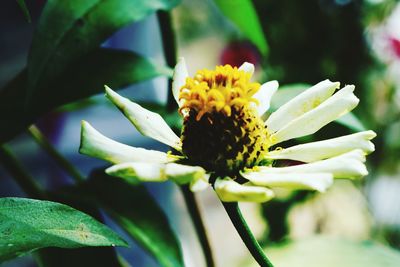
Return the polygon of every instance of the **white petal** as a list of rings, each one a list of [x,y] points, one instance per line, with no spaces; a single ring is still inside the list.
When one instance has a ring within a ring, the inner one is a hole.
[[[225,202],[247,201],[250,202],[265,202],[269,200],[275,196],[272,190],[262,187],[256,186],[242,185],[238,183],[227,177],[225,178],[218,178],[214,185],[215,190],[220,199]]]
[[[329,173],[273,173],[253,172],[245,173],[245,172],[241,174],[253,184],[258,186],[277,187],[291,189],[306,189],[315,190],[323,192],[333,183],[333,175]]]
[[[106,160],[115,164],[126,162],[135,161],[145,162],[162,163],[173,161],[173,158],[162,152],[153,150],[149,150],[141,148],[132,147],[115,141],[104,136],[95,129],[86,121],[82,121],[81,134],[81,139],[79,151],[80,153],[105,160]]]
[[[194,180],[200,180],[198,179],[206,180],[205,176],[206,174],[205,170],[201,167],[197,166],[192,166],[174,163],[169,163],[171,164],[166,164],[165,170],[165,174],[167,178],[179,184],[186,184],[191,182]]]
[[[168,179],[164,172],[165,168],[165,164],[150,163],[138,162],[126,162],[128,163],[123,163],[112,166],[106,169],[106,173],[110,175],[126,179],[135,182],[162,182]]]
[[[208,181],[209,177],[209,174],[206,174],[203,178],[199,178],[194,180],[190,183],[190,190],[193,192],[203,191],[203,190],[207,189],[210,185]]]
[[[239,70],[241,70],[248,73],[252,76],[254,72],[255,68],[253,64],[252,63],[244,62],[239,68]]]
[[[356,178],[364,176],[368,174],[366,167],[363,162],[365,162],[365,156],[363,150],[357,149],[350,152],[328,159],[311,163],[287,167],[259,167],[261,172],[273,174],[276,173],[332,173],[334,178]]]
[[[181,143],[180,139],[171,129],[159,114],[150,111],[133,102],[128,99],[121,96],[105,85],[106,95],[124,114],[134,125],[140,133],[163,143],[174,148],[179,151],[181,150]]]
[[[271,81],[266,83],[264,83],[259,89],[259,91],[252,96],[255,98],[259,101],[259,104],[257,108],[258,112],[260,116],[266,112],[269,109],[272,96],[277,90],[279,86],[278,82],[276,81]]]
[[[137,162],[128,162],[124,163],[118,164],[106,169],[106,173],[110,175],[132,180],[136,181],[147,182],[160,182],[168,180],[171,180],[179,184],[186,184],[191,182],[195,180],[206,180],[206,174],[204,169],[198,166],[191,166],[180,164],[174,163],[160,164]]]
[[[357,149],[363,150],[365,154],[369,154],[375,150],[374,144],[368,140],[372,139],[377,135],[372,131],[365,131],[361,132],[336,138],[321,141],[298,145],[284,149],[269,152],[265,157],[267,159],[288,159],[305,162],[312,162],[333,157]]]
[[[354,88],[352,84],[342,89],[318,106],[293,120],[286,125],[277,132],[271,135],[271,143],[276,144],[291,139],[315,133],[317,131],[327,124],[345,114],[355,108],[360,100],[353,94]]]
[[[180,57],[174,69],[172,85],[172,92],[175,99],[179,107],[180,107],[179,98],[180,88],[185,85],[186,81],[186,78],[189,76],[188,73],[187,67],[185,61],[183,57]]]
[[[279,130],[293,120],[310,110],[314,108],[324,101],[329,98],[340,85],[340,82],[332,82],[328,80],[324,80],[308,89],[302,93],[292,99],[282,106],[269,117],[266,123],[271,132],[275,132]]]

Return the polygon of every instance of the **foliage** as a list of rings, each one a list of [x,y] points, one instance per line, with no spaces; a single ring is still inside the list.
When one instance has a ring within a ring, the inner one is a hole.
[[[387,70],[374,60],[365,44],[365,25],[383,22],[397,2],[392,0],[388,5],[347,1],[319,1],[301,2],[289,1],[213,0],[223,21],[230,21],[241,38],[247,39],[256,46],[261,55],[262,77],[279,80],[282,84],[272,100],[270,111],[275,110],[319,80],[326,78],[356,84],[358,97],[368,99],[361,109],[339,118],[328,130],[349,133],[372,128],[379,134],[375,165],[384,166],[390,163],[396,169],[400,147],[398,136],[400,129],[398,118],[399,110],[396,95],[399,91],[398,86],[382,74]],[[26,130],[28,126],[53,110],[72,111],[83,102],[93,104],[88,98],[102,92],[105,84],[116,90],[160,76],[172,78],[171,67],[157,64],[137,52],[105,48],[101,45],[116,32],[157,12],[163,12],[164,22],[170,23],[171,10],[180,4],[181,0],[71,0],[67,1],[47,0],[35,28],[26,67],[0,90],[0,143],[5,144]],[[107,266],[127,266],[113,246],[127,246],[126,242],[101,221],[105,217],[141,247],[161,266],[184,266],[181,244],[164,212],[143,185],[108,176],[102,169],[93,172],[86,180],[56,191],[43,190],[50,201],[21,198],[0,198],[0,263],[31,252],[39,266],[88,266],[95,263]],[[400,260],[397,252],[371,242],[353,242],[317,236],[308,240],[280,242],[288,232],[287,214],[291,207],[311,195],[301,192],[274,202],[264,209],[264,215],[275,232],[263,241],[274,241],[279,243],[265,250],[277,266],[397,266]],[[139,104],[160,114],[173,129],[179,130],[182,118],[168,108],[175,105],[145,102]],[[167,61],[171,65],[175,60],[174,27],[160,23]],[[16,0],[28,23],[33,20],[25,0]],[[312,140],[321,137],[316,134],[306,137]],[[202,223],[195,221],[196,229]],[[201,241],[208,240],[200,236]]]
[[[261,25],[255,8],[254,7],[251,0],[237,0],[231,1],[217,0],[213,0],[219,8],[221,12],[237,26],[243,35],[256,45],[259,50],[263,56],[267,56],[269,48]]]
[[[276,265],[284,267],[295,266],[305,266],[314,267],[321,266],[332,267],[336,266],[347,267],[355,267],[362,266],[379,267],[383,266],[388,267],[397,267],[400,261],[400,254],[396,251],[370,241],[360,242],[356,242],[343,239],[321,236],[316,236],[303,240],[286,242],[285,244],[278,245],[271,247],[265,249],[268,254]]]
[[[26,5],[25,0],[17,0],[17,2],[21,9],[25,17],[30,24],[31,22],[31,16],[29,11]]]
[[[112,219],[116,222],[133,238],[156,258],[161,266],[169,267],[176,266],[183,266],[183,261],[178,241],[173,232],[165,215],[146,190],[143,185],[132,185],[124,181],[107,175],[102,170],[94,173],[91,178],[83,187],[87,195],[91,197],[93,202],[96,203],[108,213]],[[113,190],[108,189],[113,188]]]
[[[0,201],[0,218],[1,222],[0,229],[0,261],[8,260],[34,250],[46,247],[76,248],[87,246],[125,246],[128,244],[107,227],[101,224],[89,216],[68,206],[52,202],[20,198],[2,198]]]

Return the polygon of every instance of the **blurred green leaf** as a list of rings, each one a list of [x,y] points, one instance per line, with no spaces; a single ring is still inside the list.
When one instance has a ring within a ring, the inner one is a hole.
[[[400,135],[400,121],[398,121],[393,123],[389,126],[389,127],[386,133],[385,143],[386,143],[388,147],[399,148],[400,148],[400,139],[398,138]]]
[[[40,18],[36,31],[34,35],[28,60],[28,89],[27,94],[28,104],[35,105],[30,101],[33,96],[41,93],[50,84],[74,62],[100,46],[108,37],[121,28],[129,24],[142,19],[146,16],[158,10],[169,10],[178,4],[179,0],[149,0],[145,1],[137,0],[71,0],[67,1],[49,0],[46,5]]]
[[[264,56],[268,54],[268,45],[261,25],[256,11],[253,5],[251,0],[214,0],[214,1],[224,15],[234,23],[243,34],[245,36],[255,45]]]
[[[87,215],[68,206],[54,202],[20,198],[1,198],[0,203],[0,262],[14,258],[26,253],[40,248],[49,247],[76,248],[88,246],[127,246],[126,242],[104,225]]]
[[[29,11],[26,5],[25,0],[16,0],[18,4],[22,10],[23,13],[28,22],[31,23],[31,16]]]
[[[111,217],[117,223],[145,249],[158,261],[161,266],[184,266],[180,246],[176,237],[172,230],[166,217],[163,212],[146,190],[144,186],[130,184],[119,178],[112,177],[105,174],[103,170],[93,174],[91,178],[86,185],[87,190],[93,194],[95,202],[99,204]]]
[[[398,267],[400,263],[400,253],[392,249],[369,241],[361,242],[348,241],[331,237],[318,236],[302,240],[289,242],[283,245],[267,248],[264,250],[275,266],[284,267],[302,266],[313,267],[365,267]],[[248,264],[247,266],[257,266]]]
[[[78,62],[74,64],[67,70],[51,85],[43,89],[40,94],[36,95],[32,100],[33,105],[25,106],[24,99],[26,92],[27,76],[25,71],[21,72],[18,76],[8,83],[0,92],[0,124],[4,126],[0,132],[0,142],[6,141],[22,131],[30,124],[34,122],[39,116],[57,107],[104,91],[104,83],[115,89],[152,78],[161,75],[171,75],[171,70],[167,68],[153,64],[145,58],[133,52],[101,48],[99,48],[90,53]]]
[[[303,92],[307,89],[311,87],[311,85],[305,84],[291,84],[289,85],[285,85],[280,87],[278,91],[273,95],[271,102],[271,106],[270,110],[273,111],[277,110],[281,106],[296,96]],[[365,127],[357,117],[354,113],[350,112],[335,120],[335,122],[338,123],[355,132],[360,131],[365,131],[366,129]]]
[[[365,126],[362,123],[356,116],[354,113],[350,112],[337,119],[334,121],[350,129],[355,132],[367,130]]]

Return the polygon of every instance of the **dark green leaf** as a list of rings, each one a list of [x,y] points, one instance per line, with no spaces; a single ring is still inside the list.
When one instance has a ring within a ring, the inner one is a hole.
[[[108,176],[102,171],[94,174],[87,184],[87,188],[93,195],[96,201],[111,217],[115,221],[145,249],[151,253],[161,266],[184,266],[181,253],[180,246],[172,230],[166,217],[163,212],[143,186],[137,185],[132,185],[118,178]]]
[[[304,84],[291,84],[289,85],[281,86],[277,92],[273,95],[271,102],[271,111],[275,111],[281,106],[310,87],[312,85]],[[340,124],[355,132],[358,131],[365,131],[366,129],[364,126],[354,113],[350,112],[335,120],[335,122]]]
[[[268,45],[259,20],[258,16],[254,7],[251,0],[214,0],[216,4],[224,15],[231,20],[246,37],[255,45],[263,55],[267,55],[268,51]]]
[[[26,5],[25,0],[17,0],[17,2],[20,7],[21,8],[24,15],[28,22],[31,23],[31,18],[30,13]]]
[[[40,248],[49,247],[76,248],[90,246],[127,246],[126,242],[104,225],[87,215],[68,206],[54,202],[20,198],[1,198],[0,203],[0,262],[19,256],[23,254]]]
[[[397,267],[400,263],[400,253],[394,250],[372,242],[361,242],[347,241],[342,239],[325,237],[321,236],[316,236],[308,239],[290,242],[284,245],[267,248],[266,253],[274,264],[275,266],[284,267],[302,266],[313,267],[365,267]]]
[[[49,0],[46,5],[40,18],[37,29],[33,38],[30,54],[28,60],[28,94],[29,104],[31,98],[42,90],[69,67],[68,66],[84,55],[98,48],[103,41],[104,41],[116,31],[129,24],[142,19],[146,16],[158,10],[168,10],[174,7],[180,0],[71,0],[65,1],[53,0]]]
[[[133,52],[100,48],[95,50],[79,61],[73,64],[62,76],[57,79],[55,83],[43,89],[40,94],[36,95],[32,100],[33,105],[28,107],[24,105],[24,101],[27,88],[27,76],[26,71],[21,72],[18,76],[6,85],[0,92],[0,124],[5,126],[0,133],[0,143],[8,140],[20,132],[33,122],[41,115],[59,106],[103,92],[105,83],[115,89],[161,75],[170,75],[171,71],[164,67],[160,67],[153,64],[146,59]]]

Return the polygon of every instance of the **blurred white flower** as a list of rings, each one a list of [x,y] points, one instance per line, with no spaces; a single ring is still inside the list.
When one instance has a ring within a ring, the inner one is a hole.
[[[400,4],[397,4],[390,15],[380,24],[376,25],[374,24],[368,27],[367,34],[372,48],[374,52],[381,61],[385,63],[389,66],[389,72],[392,78],[400,85]]]

